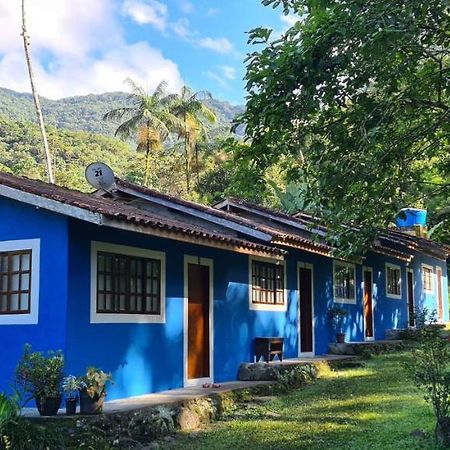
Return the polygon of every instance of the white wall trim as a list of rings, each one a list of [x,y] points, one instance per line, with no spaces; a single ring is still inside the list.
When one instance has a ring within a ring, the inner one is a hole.
[[[412,290],[413,308],[415,312],[416,305],[416,301],[414,288],[415,282],[415,274],[413,269],[411,268],[407,268],[406,271],[407,275],[406,282],[407,304],[407,312],[408,328],[410,325],[410,321],[409,300],[409,295],[410,297],[408,278],[408,273],[412,273]]]
[[[297,261],[297,287],[298,309],[297,313],[298,327],[298,357],[315,356],[315,334],[316,322],[314,308],[314,268],[313,264]],[[312,352],[301,352],[301,331],[300,298],[300,268],[311,269],[311,302],[312,324]]]
[[[288,300],[287,289],[287,279],[286,260],[277,260],[269,258],[258,257],[254,256],[249,256],[248,261],[248,293],[249,309],[256,311],[271,311],[280,312],[287,311],[287,304]],[[257,304],[252,302],[252,261],[259,261],[283,266],[284,280],[284,293],[283,291],[284,305],[266,304]]]
[[[213,382],[214,378],[214,262],[212,259],[189,255],[184,255],[184,303],[183,307],[184,311],[183,350],[183,378],[185,387],[201,385],[206,382],[209,383]],[[188,379],[188,278],[188,265],[191,264],[201,265],[209,267],[209,347],[210,375],[208,378]]]
[[[102,224],[102,214],[92,212],[81,208],[67,204],[58,201],[8,187],[9,186],[0,185],[0,195],[23,203],[26,203],[34,207],[42,208],[54,212],[79,219],[85,221],[100,225]]]
[[[362,283],[361,281],[362,289],[361,289],[363,296],[362,300],[363,318],[363,325],[364,341],[371,341],[375,340],[375,305],[374,290],[374,286],[373,267],[363,266],[362,269]],[[369,271],[371,274],[371,288],[372,320],[372,329],[373,337],[366,337],[366,328],[365,307],[364,300],[366,292],[365,289],[365,284],[364,273]]]
[[[29,239],[23,240],[0,241],[0,252],[4,252],[24,250],[31,250],[32,254],[31,263],[31,284],[30,307],[30,313],[26,314],[4,314],[0,315],[0,325],[34,325],[38,324],[39,313],[40,285],[40,239]]]
[[[435,297],[437,316],[438,321],[440,322],[444,322],[445,312],[444,293],[443,272],[441,267],[439,266],[435,266],[435,277],[434,275],[435,281],[435,293],[436,291]],[[442,317],[440,317],[439,304],[439,289],[441,293],[442,313]],[[439,279],[438,272],[440,272],[440,276],[441,280],[440,287],[439,284]]]
[[[344,261],[333,260],[333,299],[334,303],[345,304],[356,304],[356,265],[353,263],[344,262]],[[336,265],[352,268],[354,276],[354,294],[353,298],[346,298],[336,297],[335,292],[335,285],[336,287],[335,278]]]
[[[385,263],[385,287],[386,297],[389,298],[393,299],[400,300],[402,299],[403,287],[403,282],[401,266],[399,265],[394,264],[390,263]],[[395,270],[399,270],[400,274],[399,279],[400,294],[399,295],[390,293],[388,291],[388,278],[387,274],[388,272],[388,268]]]
[[[132,323],[136,324],[165,323],[166,284],[166,262],[165,253],[139,248],[102,242],[91,241],[91,284],[90,307],[90,324],[97,324]],[[155,259],[160,260],[161,264],[161,309],[160,314],[156,315],[144,314],[97,313],[97,255],[98,251],[104,251],[124,255]]]
[[[436,276],[433,266],[423,263],[421,265],[421,273],[422,291],[426,294],[434,295],[435,292]],[[432,278],[432,288],[431,290],[425,289],[424,280],[424,268],[431,270]]]

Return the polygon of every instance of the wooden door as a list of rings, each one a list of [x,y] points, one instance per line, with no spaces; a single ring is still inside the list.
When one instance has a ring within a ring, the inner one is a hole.
[[[364,270],[364,309],[365,331],[365,339],[373,339],[374,335],[373,324],[373,297],[372,288],[373,284],[372,279],[372,272],[369,270]]]
[[[188,264],[188,370],[187,368],[188,379],[208,378],[210,375],[209,333],[209,300],[210,283],[209,266],[194,264]]]
[[[409,322],[409,326],[413,327],[415,324],[415,315],[414,294],[414,290],[413,273],[410,271],[408,271],[407,274],[408,299],[408,304]]]
[[[299,303],[300,311],[300,353],[313,353],[313,318],[312,295],[312,269],[308,268],[299,268],[299,287],[300,305]]]
[[[436,268],[437,290],[437,299],[438,317],[439,321],[443,321],[444,319],[443,302],[442,281],[442,269],[440,268]]]

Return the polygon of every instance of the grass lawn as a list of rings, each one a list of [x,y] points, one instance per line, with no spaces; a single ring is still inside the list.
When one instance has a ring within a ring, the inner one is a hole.
[[[430,408],[406,376],[401,364],[407,354],[396,353],[376,357],[363,363],[364,367],[326,372],[316,382],[289,394],[271,398],[266,402],[251,402],[234,411],[228,420],[219,422],[198,433],[179,434],[172,444],[164,443],[164,449],[206,449],[248,450],[277,449],[306,449],[310,450],[331,449],[397,449],[436,449],[433,438],[434,419]],[[426,435],[419,438],[410,434],[416,430],[422,430]]]

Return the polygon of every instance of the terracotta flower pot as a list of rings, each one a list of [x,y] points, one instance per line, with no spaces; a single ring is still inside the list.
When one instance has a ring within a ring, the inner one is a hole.
[[[62,401],[62,396],[57,397],[36,398],[36,405],[40,415],[43,416],[56,416]]]
[[[85,389],[80,391],[80,414],[99,414],[102,412],[104,401],[106,394],[99,395],[101,396],[95,395],[92,399],[89,395]]]
[[[345,343],[345,333],[337,333],[336,336],[336,342],[339,343]]]

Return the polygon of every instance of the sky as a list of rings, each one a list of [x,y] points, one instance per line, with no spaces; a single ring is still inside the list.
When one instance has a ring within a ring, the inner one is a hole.
[[[263,6],[259,0],[26,0],[28,29],[35,74],[40,95],[54,99],[70,96],[126,90],[124,81],[128,76],[151,92],[161,80],[167,80],[170,91],[177,91],[184,83],[196,90],[209,90],[216,98],[236,104],[243,104],[245,95],[243,77],[245,73],[244,57],[252,49],[247,44],[246,31],[259,26],[271,27],[279,35],[293,22],[293,16],[283,16],[282,11]],[[0,86],[22,92],[30,92],[30,87],[25,62],[21,32],[21,0],[0,0]]]

